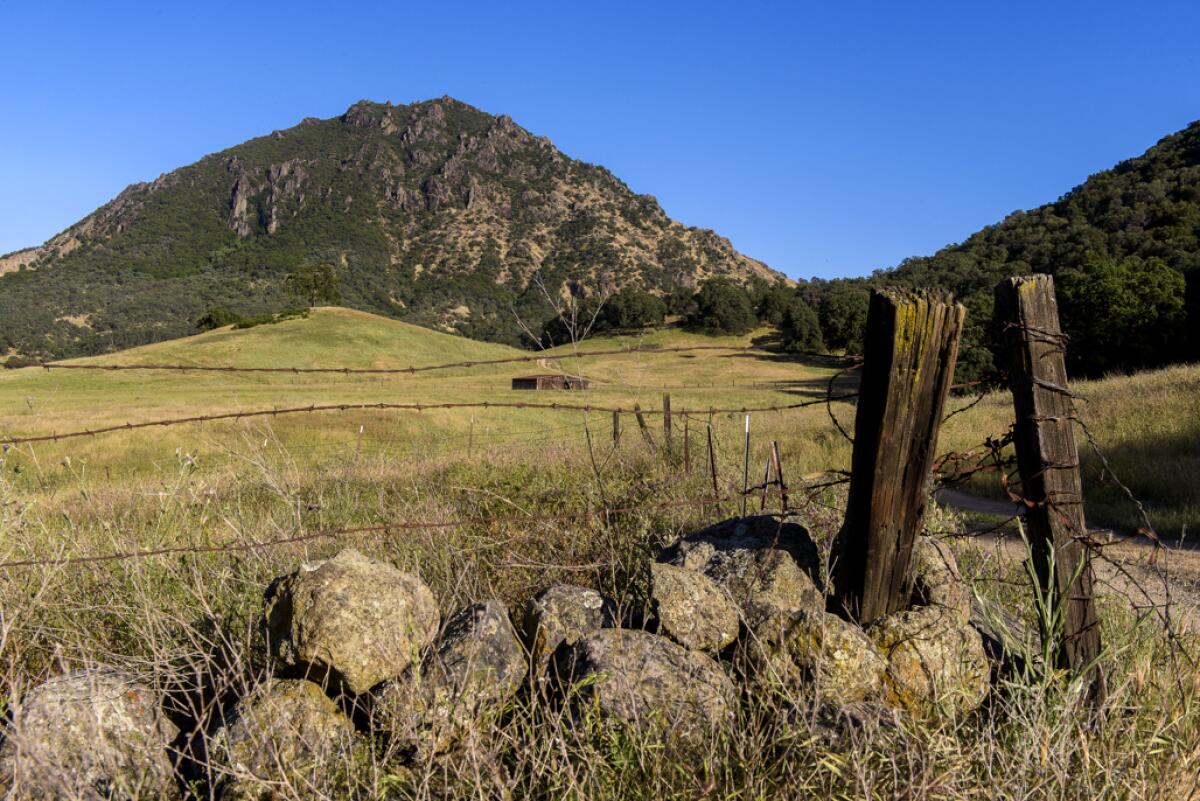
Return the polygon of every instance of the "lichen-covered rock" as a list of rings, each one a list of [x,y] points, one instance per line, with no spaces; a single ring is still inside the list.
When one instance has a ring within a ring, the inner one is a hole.
[[[914,573],[914,602],[919,605],[937,607],[953,617],[957,623],[964,625],[971,619],[973,593],[961,576],[956,559],[945,543],[924,536],[916,538],[913,551]]]
[[[828,612],[800,611],[781,622],[782,630],[767,639],[750,638],[742,645],[739,662],[750,673],[755,684],[788,696],[804,694],[839,705],[846,705],[877,698],[881,691],[887,662],[863,629]]]
[[[504,606],[498,600],[472,605],[451,619],[437,646],[420,665],[398,680],[387,684],[377,692],[372,714],[375,728],[406,744],[422,757],[445,751],[468,729],[490,712],[496,712],[518,690],[525,678],[528,664]]]
[[[608,614],[604,600],[598,592],[584,587],[562,584],[555,584],[544,590],[529,601],[525,609],[523,631],[524,641],[529,652],[534,675],[539,675],[544,671],[555,650],[564,644],[572,645],[584,636],[600,629],[606,624]]]
[[[868,627],[868,633],[888,662],[884,683],[885,699],[894,706],[916,712],[966,713],[980,706],[988,693],[990,684],[990,667],[979,632],[967,625],[959,623],[956,616],[939,607],[929,606],[904,611],[880,618]]]
[[[731,681],[713,659],[648,632],[624,629],[605,629],[583,638],[572,647],[556,655],[559,694],[569,699],[578,713],[597,715],[601,720],[659,734],[668,739],[691,740],[707,732],[728,727],[734,716],[735,690]]]
[[[286,667],[304,672],[310,678],[321,683],[328,679],[354,693],[362,693],[382,681],[400,675],[436,637],[439,619],[433,594],[421,580],[386,564],[374,561],[351,549],[345,549],[331,559],[300,567],[298,571],[275,580],[267,591],[265,615],[271,650]]]
[[[64,674],[32,689],[14,704],[12,724],[0,749],[0,786],[10,785],[13,793],[5,798],[56,799],[167,799],[180,797],[168,748],[179,730],[163,716],[159,694],[133,677],[115,669],[93,669]]]
[[[708,652],[718,652],[735,641],[739,631],[739,611],[725,590],[704,574],[668,563],[654,563],[651,567],[651,599],[653,611],[661,633],[690,649]]]
[[[739,519],[732,519],[686,536],[679,542],[664,551],[659,560],[705,574],[723,588],[741,610],[748,629],[756,633],[778,625],[779,620],[802,610],[824,611],[826,600],[813,581],[818,576],[819,560],[817,550],[806,529],[791,519],[782,520],[769,514]]]
[[[261,686],[240,703],[233,721],[217,730],[208,747],[222,801],[271,798],[270,788],[282,780],[305,782],[331,769],[359,745],[353,724],[316,684],[305,680],[272,680]]]

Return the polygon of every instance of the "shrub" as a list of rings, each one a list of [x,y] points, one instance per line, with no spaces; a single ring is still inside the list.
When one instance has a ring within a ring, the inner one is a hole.
[[[213,306],[202,316],[196,322],[196,326],[200,331],[205,331],[236,324],[240,322],[242,318],[224,306]]]

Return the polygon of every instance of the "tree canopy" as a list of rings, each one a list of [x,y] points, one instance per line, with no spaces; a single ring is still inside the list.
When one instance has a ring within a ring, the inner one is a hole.
[[[724,278],[715,278],[704,281],[694,299],[695,307],[684,320],[688,327],[708,333],[733,334],[749,333],[757,324],[758,319],[747,291],[736,283]]]

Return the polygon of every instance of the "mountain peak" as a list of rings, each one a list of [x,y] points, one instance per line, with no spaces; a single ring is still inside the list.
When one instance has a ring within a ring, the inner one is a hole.
[[[298,124],[217,153],[146,183],[132,185],[110,202],[43,245],[0,262],[0,319],[6,320],[0,351],[51,356],[84,354],[184,335],[209,307],[223,305],[243,315],[274,311],[296,302],[288,296],[287,275],[305,264],[329,264],[335,268],[346,305],[480,338],[517,343],[522,325],[539,326],[552,311],[546,296],[605,292],[632,285],[664,293],[711,276],[782,278],[761,263],[737,253],[725,238],[670,220],[652,196],[635,194],[606,169],[574,160],[505,115],[495,116],[448,96],[406,104],[360,100],[334,119],[305,118]]]

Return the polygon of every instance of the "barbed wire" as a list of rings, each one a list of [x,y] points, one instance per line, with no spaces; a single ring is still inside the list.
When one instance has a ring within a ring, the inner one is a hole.
[[[493,359],[478,359],[431,365],[396,368],[304,367],[248,367],[217,365],[155,364],[69,364],[61,362],[42,362],[35,365],[48,370],[141,371],[220,372],[242,373],[375,375],[412,374],[432,371],[504,364],[550,361],[599,356],[625,356],[715,350],[770,353],[771,351],[753,346],[715,345],[697,345],[655,348],[619,349],[584,351],[568,354],[543,354]]]
[[[137,560],[160,556],[195,555],[254,551],[288,544],[393,532],[456,528],[487,524],[514,523],[559,522],[575,519],[671,509],[704,508],[740,500],[742,493],[715,497],[711,496],[673,501],[615,507],[604,506],[567,512],[540,514],[517,514],[474,517],[461,517],[448,520],[394,521],[365,526],[324,529],[264,540],[234,542],[217,545],[172,546],[60,558],[22,559],[0,562],[0,570],[36,567],[53,567]],[[781,490],[773,490],[768,494],[777,495]],[[752,488],[746,494],[757,494]]]
[[[312,404],[304,406],[233,412],[163,419],[121,424],[52,434],[0,438],[0,445],[8,446],[95,436],[114,432],[206,422],[324,412],[340,412],[374,410],[413,411],[421,412],[454,409],[535,409],[539,410],[631,414],[635,411],[632,407],[561,403],[540,403],[479,401],[475,402],[420,403],[366,403]],[[702,409],[675,409],[673,414],[737,414],[787,411],[825,403],[827,399],[822,398],[792,404]],[[666,412],[659,409],[641,409],[641,415],[661,415]],[[840,400],[857,397],[857,393],[836,397]]]

